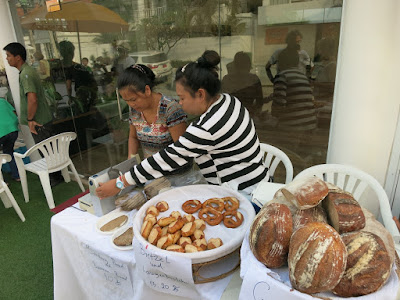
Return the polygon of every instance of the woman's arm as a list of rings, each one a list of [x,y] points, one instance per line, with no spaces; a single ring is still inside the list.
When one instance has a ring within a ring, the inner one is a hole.
[[[179,137],[183,135],[186,130],[187,126],[185,122],[183,122],[181,123],[176,125],[168,128],[169,132],[170,133],[173,140],[175,143],[179,138]]]
[[[134,125],[130,125],[129,130],[128,149],[128,159],[130,159],[132,155],[136,155],[138,153],[139,145],[139,141],[137,135],[136,129]]]

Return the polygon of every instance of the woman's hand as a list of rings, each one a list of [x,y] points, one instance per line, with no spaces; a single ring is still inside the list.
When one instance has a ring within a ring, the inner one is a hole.
[[[107,182],[103,183],[99,183],[99,187],[97,188],[96,189],[96,193],[99,198],[102,199],[113,196],[119,193],[120,191],[121,190],[117,187],[116,186],[116,179],[112,179]]]

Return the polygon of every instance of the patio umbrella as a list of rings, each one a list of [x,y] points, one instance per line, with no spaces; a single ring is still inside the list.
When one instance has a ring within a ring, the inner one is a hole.
[[[128,23],[122,19],[119,15],[106,7],[88,2],[77,1],[75,2],[65,2],[61,4],[61,10],[56,12],[47,12],[46,6],[40,6],[21,18],[21,23],[22,27],[32,30],[46,30],[53,31],[76,32],[82,32],[99,33],[125,31],[128,31]]]

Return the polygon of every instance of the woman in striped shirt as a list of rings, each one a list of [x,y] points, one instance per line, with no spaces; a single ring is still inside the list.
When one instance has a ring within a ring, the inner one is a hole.
[[[266,177],[268,171],[263,164],[259,143],[254,124],[247,110],[238,99],[227,94],[220,94],[221,83],[218,78],[217,67],[220,61],[220,57],[215,51],[207,50],[196,62],[192,62],[179,69],[176,74],[176,91],[183,109],[188,114],[200,115],[199,119],[188,127],[183,135],[174,143],[150,157],[146,159],[116,180],[111,180],[99,186],[96,191],[99,198],[105,198],[117,194],[123,188],[129,185],[142,184],[149,180],[161,177],[185,164],[192,158],[196,161],[203,175],[210,184],[216,184],[228,183],[232,188],[249,193],[255,185]]]

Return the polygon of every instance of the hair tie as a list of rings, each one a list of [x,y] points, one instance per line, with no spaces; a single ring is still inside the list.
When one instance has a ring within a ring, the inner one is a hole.
[[[140,65],[136,64],[134,65],[132,65],[131,68],[136,69],[137,69],[142,73],[146,75],[147,75],[145,71]]]
[[[186,65],[185,65],[181,68],[181,72],[184,73],[186,68],[188,65],[187,63]]]

